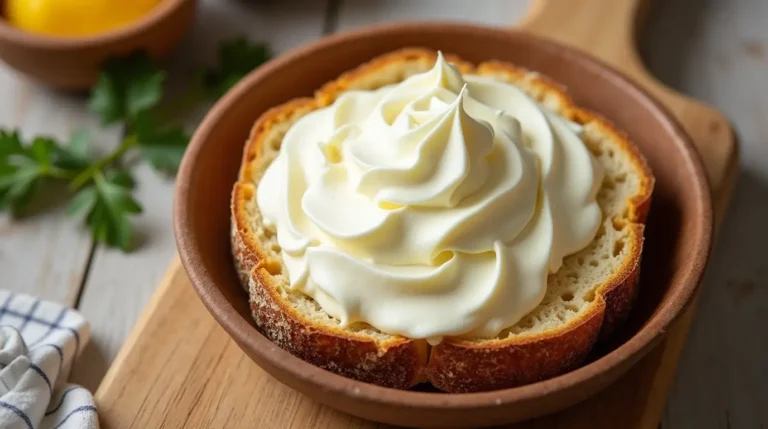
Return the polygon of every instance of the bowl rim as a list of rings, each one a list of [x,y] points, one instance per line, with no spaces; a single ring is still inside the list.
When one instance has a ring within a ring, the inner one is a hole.
[[[148,28],[159,24],[166,18],[172,15],[188,2],[194,2],[198,0],[160,0],[158,4],[148,13],[139,19],[121,27],[93,35],[69,37],[47,35],[26,31],[11,25],[5,17],[5,11],[0,9],[0,39],[4,39],[29,48],[56,49],[81,49],[101,46],[138,36]],[[0,6],[4,5],[5,1],[0,1]]]
[[[629,362],[634,363],[662,339],[670,325],[684,310],[699,286],[712,247],[713,211],[707,176],[699,154],[687,134],[674,116],[645,90],[607,64],[587,54],[553,41],[518,30],[500,29],[470,24],[445,21],[410,21],[371,26],[335,34],[292,50],[270,61],[244,78],[214,105],[194,134],[180,167],[174,201],[174,227],[180,258],[193,286],[204,304],[218,322],[240,346],[251,350],[271,366],[292,374],[303,383],[309,384],[317,390],[393,406],[426,409],[472,409],[482,407],[496,407],[511,403],[532,400],[559,391],[567,390]],[[214,126],[232,106],[249,92],[265,77],[316,50],[329,49],[358,38],[421,29],[483,33],[489,37],[511,35],[552,51],[557,51],[569,62],[579,61],[606,79],[618,82],[651,110],[658,112],[670,134],[675,136],[682,153],[685,167],[693,174],[696,207],[702,227],[693,244],[694,252],[690,253],[686,272],[679,282],[681,286],[656,308],[652,315],[632,337],[602,357],[561,375],[531,384],[493,391],[470,393],[433,393],[394,389],[353,380],[317,367],[276,346],[237,312],[216,287],[197,250],[197,239],[191,234],[192,216],[184,207],[192,190],[189,182],[196,168],[196,161]]]

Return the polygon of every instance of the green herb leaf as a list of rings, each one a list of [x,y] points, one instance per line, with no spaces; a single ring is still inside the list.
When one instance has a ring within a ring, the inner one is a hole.
[[[89,160],[78,153],[77,142],[74,146],[61,147],[57,141],[49,137],[35,137],[31,144],[24,144],[17,131],[11,132],[0,129],[0,209],[8,208],[14,215],[18,215],[26,208],[41,180],[47,178],[70,180],[89,166]]]
[[[133,197],[129,186],[124,186],[125,175],[115,174],[106,176],[99,174],[94,177],[94,183],[80,190],[73,200],[69,208],[69,214],[85,216],[85,223],[89,228],[94,239],[125,251],[130,249],[132,230],[130,219],[131,216],[142,212],[142,208]]]
[[[109,170],[104,174],[107,180],[118,185],[126,188],[131,189],[135,188],[136,182],[132,175],[128,170],[119,168],[114,168]]]
[[[84,216],[92,210],[98,199],[98,194],[95,186],[89,186],[82,189],[75,195],[70,204],[67,211],[70,216],[77,217]]]
[[[92,161],[89,154],[90,136],[86,131],[83,130],[73,133],[67,145],[63,147],[59,146],[55,146],[52,151],[54,155],[53,164],[60,170],[70,173],[73,178],[80,172],[88,168]]]
[[[8,208],[14,216],[18,216],[27,206],[33,195],[37,184],[41,176],[38,166],[33,162],[26,160],[15,165],[7,164],[0,164],[0,209]]]
[[[9,132],[9,131],[0,129],[0,161],[14,155],[23,154],[24,151],[18,131]]]
[[[149,114],[140,114],[134,126],[139,146],[143,155],[156,170],[167,173],[175,173],[178,168],[189,141],[190,137],[181,127],[175,126],[160,126]]]
[[[122,120],[130,121],[141,112],[152,108],[159,102],[162,96],[165,72],[157,67],[146,53],[139,52],[126,57],[112,59],[106,62],[100,73],[97,84],[92,90],[89,102],[89,109],[100,116],[103,124],[107,125]]]
[[[58,145],[53,139],[46,137],[36,137],[33,141],[29,149],[29,153],[32,159],[42,166],[47,166],[51,165],[51,158],[56,155],[52,154],[58,150]]]
[[[218,57],[218,65],[214,68],[205,71],[203,78],[203,85],[212,97],[220,97],[246,75],[270,59],[271,55],[267,45],[253,43],[242,37],[232,40],[223,42],[219,48]]]
[[[48,138],[38,137],[28,148],[23,145],[18,132],[8,132],[0,129],[0,209],[9,209],[14,216],[19,215],[27,206],[32,197],[40,179],[49,174],[51,170],[51,157],[56,148],[56,143]]]

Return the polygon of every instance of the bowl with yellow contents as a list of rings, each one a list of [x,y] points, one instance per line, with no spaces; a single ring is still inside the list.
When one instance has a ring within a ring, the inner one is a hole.
[[[110,57],[124,55],[140,50],[157,59],[164,57],[177,45],[189,28],[194,18],[197,0],[135,0],[120,2],[101,0],[1,0],[0,8],[0,58],[11,67],[37,81],[55,88],[67,90],[80,90],[88,88],[96,82],[100,66]]]

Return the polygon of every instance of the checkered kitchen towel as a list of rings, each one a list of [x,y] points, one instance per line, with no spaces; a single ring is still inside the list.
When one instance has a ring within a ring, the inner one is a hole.
[[[98,429],[98,420],[92,395],[86,389],[66,383],[73,362],[88,341],[90,333],[89,325],[81,315],[73,310],[51,302],[40,300],[30,296],[0,290],[0,429]]]

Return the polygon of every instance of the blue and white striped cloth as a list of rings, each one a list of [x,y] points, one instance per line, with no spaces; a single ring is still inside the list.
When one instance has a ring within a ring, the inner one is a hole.
[[[83,317],[76,311],[51,302],[45,301],[26,295],[0,290],[0,429],[97,429],[99,425],[93,398],[89,391],[81,387],[66,383],[74,361],[89,340],[90,327]]]

